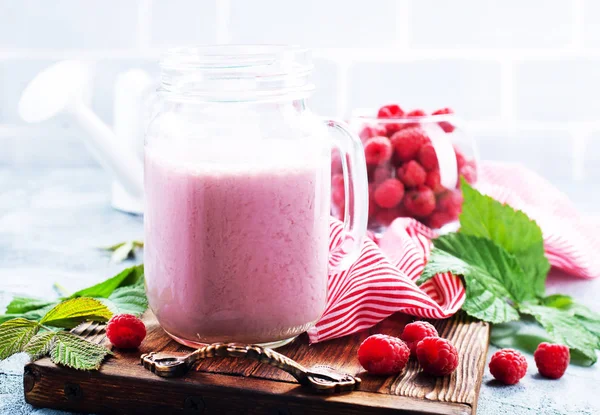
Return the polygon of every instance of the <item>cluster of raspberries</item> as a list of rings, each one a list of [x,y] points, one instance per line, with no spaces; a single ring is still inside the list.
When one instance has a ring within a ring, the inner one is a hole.
[[[369,225],[371,229],[386,226],[397,217],[413,217],[432,228],[437,229],[457,219],[462,205],[462,196],[457,184],[450,190],[440,184],[440,172],[435,151],[427,132],[422,127],[424,122],[432,122],[422,118],[428,115],[422,110],[415,110],[405,113],[397,104],[382,106],[378,112],[379,122],[364,126],[359,134],[363,143],[369,182]],[[339,154],[334,154],[332,165],[332,199],[335,213],[339,214],[344,211],[344,185]],[[463,175],[470,184],[476,181],[476,169],[474,160],[468,160],[459,150],[455,148],[459,176]],[[439,126],[447,133],[452,133],[455,127],[447,121],[438,121]],[[453,114],[452,110],[447,108],[432,112],[431,116]],[[397,119],[402,122],[391,122]]]
[[[358,350],[358,358],[361,366],[371,374],[382,375],[391,375],[400,373],[407,364],[411,356],[416,358],[425,373],[435,376],[444,376],[453,373],[458,365],[458,353],[455,347],[446,339],[440,338],[434,326],[424,321],[416,321],[405,326],[400,338],[381,334],[377,334],[370,336],[361,343]]]
[[[410,357],[415,357],[425,373],[435,376],[443,376],[448,375],[455,371],[459,362],[458,352],[449,340],[440,337],[435,327],[426,321],[416,321],[405,326],[400,338],[392,336],[380,334],[371,335],[362,342],[358,350],[358,358],[361,365],[369,374],[380,375],[393,375],[401,373],[406,366]],[[509,385],[517,384],[525,375],[527,371],[527,361],[521,353],[513,349],[502,349],[492,355],[489,365],[491,375],[500,382]],[[539,372],[542,376],[552,379],[557,379],[563,376],[570,361],[570,355],[568,346],[557,344],[541,343],[534,354],[534,359]]]

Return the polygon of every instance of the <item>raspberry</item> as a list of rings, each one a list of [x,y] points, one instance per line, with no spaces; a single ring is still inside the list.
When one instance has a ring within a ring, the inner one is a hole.
[[[426,170],[431,171],[438,169],[438,162],[434,147],[430,144],[427,144],[420,148],[418,153],[417,158],[419,162]]]
[[[331,177],[331,188],[332,200],[335,205],[340,206],[345,203],[345,198],[344,179],[342,174],[336,174]]]
[[[377,224],[385,226],[389,226],[397,217],[401,216],[400,211],[397,207],[386,209],[379,209],[375,215],[374,219]]]
[[[424,184],[427,176],[427,172],[423,168],[417,161],[412,160],[397,169],[397,177],[408,187],[415,187]]]
[[[437,208],[439,211],[447,213],[452,216],[456,218],[460,214],[463,200],[463,197],[461,191],[457,189],[453,190],[448,190],[438,196],[437,204]]]
[[[416,109],[411,111],[406,114],[406,117],[421,117],[426,116],[426,112],[424,110],[418,109]]]
[[[435,337],[426,337],[417,343],[416,354],[418,361],[424,372],[436,376],[443,376],[448,375],[455,371],[458,365],[458,353],[455,347],[446,339]]]
[[[390,178],[381,183],[376,189],[373,195],[374,199],[378,206],[385,208],[391,208],[395,206],[400,203],[404,195],[404,188],[403,184],[398,179]]]
[[[415,356],[417,346],[418,342],[426,337],[439,337],[438,333],[435,327],[429,323],[424,321],[416,321],[406,325],[400,337],[407,345],[411,352],[411,356]]]
[[[403,370],[407,363],[410,355],[410,351],[407,345],[401,340],[395,337],[379,334],[375,334],[364,340],[359,347],[358,352],[358,358],[361,366],[371,374],[384,375],[398,374]]]
[[[369,209],[368,213],[371,218],[379,209],[379,208],[375,202],[374,197],[374,193],[377,187],[378,186],[374,183],[370,183],[368,187],[369,195]]]
[[[455,151],[457,162],[457,166],[459,170],[466,164],[466,159],[460,150],[455,147]]]
[[[372,137],[373,138],[368,139],[364,145],[364,149],[366,161],[367,165],[378,165],[390,160],[392,153],[392,147],[390,141],[385,137],[382,136]]]
[[[386,105],[381,107],[378,111],[377,118],[382,118],[386,119],[391,118],[399,118],[403,116],[404,116],[404,112],[398,105],[394,104],[389,104],[391,105]]]
[[[111,343],[118,348],[126,349],[139,347],[146,335],[146,329],[144,324],[140,319],[133,315],[129,314],[120,314],[118,315],[114,315],[109,321],[106,328],[106,334]]]
[[[392,172],[391,168],[387,165],[383,166],[378,166],[373,172],[371,176],[372,180],[370,180],[374,183],[378,184],[392,177]]]
[[[454,221],[457,217],[450,214],[446,212],[433,212],[426,222],[428,226],[433,229],[439,229],[448,223]]]
[[[434,192],[434,193],[438,193],[442,192],[446,190],[441,184],[441,179],[440,175],[439,170],[435,170],[429,171],[426,178],[425,185],[431,188]]]
[[[519,352],[513,349],[501,349],[492,355],[489,365],[490,372],[496,379],[505,384],[510,385],[518,383],[520,379],[525,376],[527,369],[527,363],[525,357]]]
[[[570,358],[569,348],[567,346],[558,344],[551,344],[544,342],[539,344],[534,354],[535,362],[539,372],[543,376],[552,379],[557,379],[563,376],[569,364]]]
[[[333,150],[332,149],[331,160],[331,173],[334,174],[338,173],[342,173],[342,164],[341,157],[339,152],[337,149]]]
[[[437,124],[447,133],[450,133],[454,131],[455,127],[450,123],[446,121],[442,121]],[[432,113],[432,115],[436,115],[453,114],[454,113],[452,109],[448,108],[444,108],[436,111]]]
[[[429,142],[429,139],[424,130],[417,126],[413,127],[405,128],[395,133],[390,140],[395,152],[401,161],[409,161],[415,159],[420,149],[425,143]]]
[[[406,114],[405,116],[409,118],[417,118],[426,116],[426,112],[420,109],[415,109]],[[405,124],[405,127],[410,127],[417,126],[420,124],[417,122],[413,123],[409,123]]]
[[[370,138],[378,136],[385,136],[386,134],[386,130],[383,126],[379,125],[370,125],[372,126],[367,125],[360,131],[359,135],[360,139],[364,142]]]
[[[398,105],[392,104],[381,107],[378,112],[378,118],[383,119],[389,119],[400,118],[404,116],[404,112]],[[386,136],[390,137],[396,132],[404,128],[404,125],[400,123],[393,123],[387,122],[383,125],[386,131]]]
[[[432,190],[425,186],[419,186],[417,189],[406,192],[404,199],[404,205],[408,213],[412,216],[422,218],[429,216],[435,210],[435,196]]]

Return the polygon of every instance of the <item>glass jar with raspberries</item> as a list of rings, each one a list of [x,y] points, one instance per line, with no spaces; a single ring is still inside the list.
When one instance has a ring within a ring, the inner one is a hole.
[[[462,123],[449,108],[440,109],[429,114],[419,109],[406,112],[396,104],[382,106],[377,112],[361,110],[353,112],[350,125],[360,136],[364,149],[369,181],[369,229],[377,233],[382,232],[396,217],[413,217],[434,230],[455,225],[462,206],[462,197],[459,187],[461,175],[472,185],[477,181],[477,151],[473,140],[465,131]],[[332,214],[338,217],[343,216],[345,197],[342,170],[342,161],[334,151],[332,162]]]

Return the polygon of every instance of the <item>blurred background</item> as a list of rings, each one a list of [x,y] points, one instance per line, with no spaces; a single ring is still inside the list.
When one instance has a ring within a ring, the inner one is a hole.
[[[18,117],[17,104],[24,87],[40,70],[61,59],[82,59],[96,63],[96,73],[88,95],[91,108],[105,123],[114,124],[115,83],[119,75],[131,68],[141,68],[156,78],[159,54],[172,45],[228,43],[291,43],[314,48],[316,68],[314,78],[317,88],[311,106],[318,114],[344,117],[357,107],[376,107],[387,102],[397,102],[403,107],[429,110],[451,106],[468,124],[478,143],[482,159],[518,161],[539,172],[569,194],[583,211],[596,214],[600,175],[600,2],[593,0],[457,0],[450,2],[427,0],[306,0],[300,1],[248,0],[0,0],[0,166],[45,167],[92,167],[97,165],[79,138],[84,132],[67,117],[58,117],[37,125],[27,125]]]

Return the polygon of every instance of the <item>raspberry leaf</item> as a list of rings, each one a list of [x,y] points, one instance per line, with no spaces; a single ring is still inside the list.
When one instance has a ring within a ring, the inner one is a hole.
[[[53,344],[50,353],[51,360],[55,363],[81,370],[87,370],[98,369],[106,356],[110,351],[104,347],[90,342],[78,336],[68,332],[56,332]]]
[[[48,306],[33,310],[31,310],[24,313],[8,314],[0,315],[0,324],[1,324],[9,320],[19,318],[23,318],[27,320],[31,320],[38,321],[51,309],[58,303],[58,301],[50,303]]]
[[[54,303],[53,301],[49,301],[41,299],[30,297],[16,296],[18,297],[13,297],[11,301],[6,308],[5,312],[8,314],[18,314],[25,313],[43,308]]]
[[[435,247],[431,250],[428,262],[421,275],[417,281],[417,285],[421,285],[438,274],[447,272],[449,271],[456,275],[463,275],[467,274],[472,270],[469,264],[451,254],[441,249]]]
[[[91,298],[82,297],[63,301],[50,310],[39,322],[45,325],[64,328],[72,328],[84,321],[97,321],[101,322],[106,321],[112,317],[112,313],[107,306],[98,300]]]
[[[435,247],[461,260],[463,265],[468,264],[472,270],[478,271],[484,276],[493,278],[508,291],[511,300],[520,302],[531,297],[533,288],[524,284],[525,276],[515,257],[493,242],[485,238],[456,233],[452,233],[439,237],[433,241]]]
[[[570,307],[573,303],[573,299],[569,296],[561,294],[553,294],[555,295],[548,296],[542,299],[541,303],[544,305],[555,308],[566,309]]]
[[[41,327],[39,323],[21,318],[16,318],[0,324],[0,361],[16,353],[22,352],[33,336],[38,332]]]
[[[600,313],[595,312],[584,306],[575,302],[571,297],[560,294],[556,294],[542,299],[542,304],[551,307],[571,312],[574,318],[590,332],[596,336],[600,340]]]
[[[115,263],[119,263],[128,258],[135,256],[135,252],[136,248],[141,248],[145,245],[140,241],[133,240],[120,243],[104,248],[104,250],[114,252],[111,256],[111,261]]]
[[[524,272],[523,287],[533,288],[523,292],[531,299],[544,296],[546,278],[550,268],[549,262],[545,256],[542,232],[537,223],[529,218],[526,214],[479,192],[469,185],[462,177],[461,186],[464,202],[460,218],[460,233],[487,238],[503,248],[517,259]]]
[[[84,297],[96,297],[107,298],[118,288],[135,284],[144,278],[144,270],[143,265],[135,265],[124,270],[115,276],[95,285],[76,292],[69,298]]]
[[[491,241],[484,238],[455,233],[434,239],[434,248],[431,253],[420,282],[429,278],[438,273],[447,272],[463,276],[466,284],[466,297],[463,308],[468,314],[482,320],[494,323],[500,323],[514,320],[518,320],[519,316],[514,304],[524,298],[523,289],[520,284],[524,277],[523,272],[513,256]]]
[[[23,351],[29,354],[32,360],[35,360],[47,354],[50,350],[52,348],[56,333],[52,331],[47,331],[45,332],[39,333],[33,337],[25,347]]]
[[[563,310],[556,308],[542,305],[524,304],[520,306],[520,312],[533,316],[548,333],[555,342],[569,346],[569,348],[577,350],[590,360],[591,364],[595,363],[597,359],[595,350],[600,348],[600,342],[597,336],[591,332],[576,318],[573,310]]]
[[[139,316],[147,309],[148,305],[147,297],[146,297],[143,279],[131,286],[122,287],[118,288],[110,295],[108,299],[98,298],[105,305],[115,314],[122,314],[124,313]]]
[[[144,270],[143,265],[137,265],[126,269],[114,276],[104,281],[87,288],[81,290],[64,299],[69,299],[81,297],[87,297],[108,298],[117,290],[124,287],[143,285],[144,281]],[[49,311],[61,301],[46,301],[31,297],[15,297],[8,306],[6,310],[6,314],[0,315],[0,324],[9,320],[17,318],[21,318],[38,321]],[[131,306],[133,310],[137,310],[143,306],[143,301],[140,297],[138,288],[134,298],[128,298],[135,302]],[[124,290],[116,295],[121,303],[116,309],[125,309],[127,299],[124,293],[128,291]],[[142,243],[134,240],[134,245]]]

